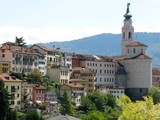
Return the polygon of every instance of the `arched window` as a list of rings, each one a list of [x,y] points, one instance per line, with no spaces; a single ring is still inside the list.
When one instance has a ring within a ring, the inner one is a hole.
[[[133,52],[134,53],[136,53],[136,49],[134,47]]]
[[[130,31],[128,35],[129,39],[130,39],[132,34],[131,33]]]
[[[125,39],[125,32],[123,32],[123,39]]]

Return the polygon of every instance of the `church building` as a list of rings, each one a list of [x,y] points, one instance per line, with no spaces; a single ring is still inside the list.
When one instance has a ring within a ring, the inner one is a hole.
[[[144,44],[137,41],[134,41],[134,28],[132,25],[132,18],[131,20],[132,15],[130,13],[130,8],[129,10],[130,3],[128,3],[126,12],[124,16],[124,24],[122,28],[122,37],[121,52],[122,56],[125,56],[123,60],[117,60],[119,66],[117,70],[116,78],[116,83],[117,85],[121,85],[125,87],[125,93],[133,100],[142,99],[142,97],[148,94],[148,90],[152,85],[152,58],[150,58],[147,54],[147,45]]]

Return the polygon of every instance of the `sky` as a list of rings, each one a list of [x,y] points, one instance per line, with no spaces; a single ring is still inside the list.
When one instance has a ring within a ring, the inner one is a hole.
[[[160,0],[0,0],[0,44],[8,41],[13,42],[15,41],[15,36],[19,37],[23,37],[28,44],[43,43],[57,41],[67,41],[81,38],[98,34],[105,33],[121,33],[121,29],[123,25],[124,15],[126,11],[128,1],[130,4],[130,12],[132,15],[133,25],[135,29],[135,32],[160,32]]]

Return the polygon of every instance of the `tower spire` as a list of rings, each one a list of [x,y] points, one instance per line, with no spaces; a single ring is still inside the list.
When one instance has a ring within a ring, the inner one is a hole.
[[[125,19],[129,19],[133,16],[130,14],[129,5],[130,7],[130,3],[127,3],[127,9],[125,14],[124,15]]]

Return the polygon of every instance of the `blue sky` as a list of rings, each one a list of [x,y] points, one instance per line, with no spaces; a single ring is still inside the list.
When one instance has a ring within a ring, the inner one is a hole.
[[[102,33],[121,33],[121,28],[123,24],[124,16],[123,18],[124,13],[125,15],[127,2],[131,2],[130,11],[132,15],[133,25],[135,28],[135,32],[160,32],[160,0],[0,0],[0,44],[9,41],[15,41],[15,36],[23,37],[28,44],[32,44],[40,42],[64,41],[82,38],[88,36],[94,35]]]

